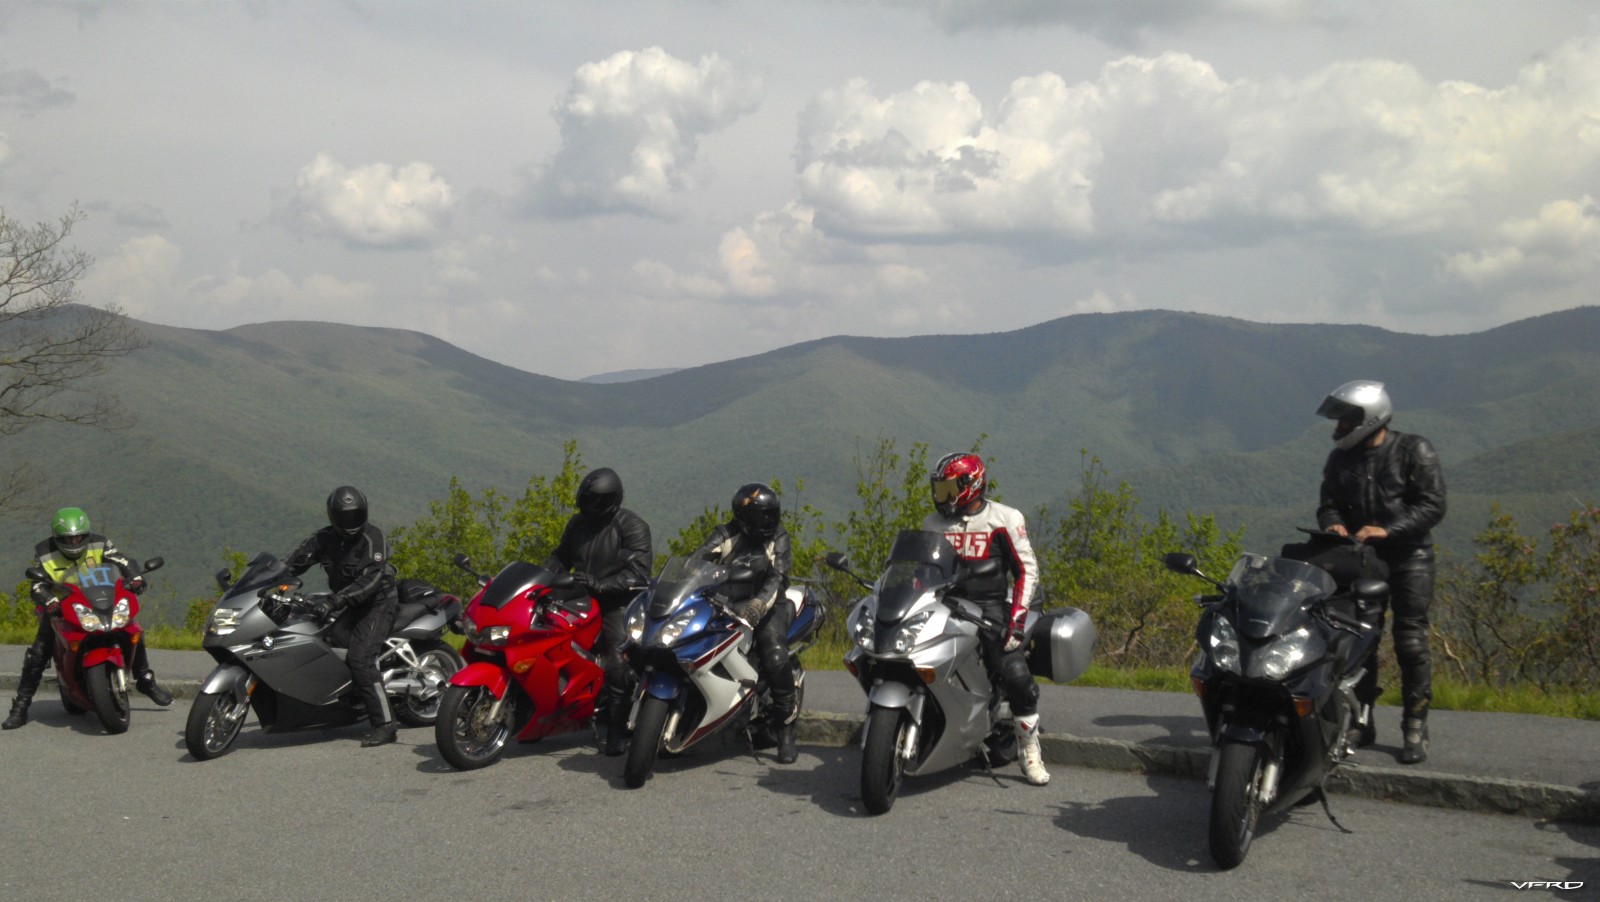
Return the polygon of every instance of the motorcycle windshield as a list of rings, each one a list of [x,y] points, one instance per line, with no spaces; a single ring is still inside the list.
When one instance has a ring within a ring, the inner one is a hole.
[[[270,553],[261,553],[251,560],[246,570],[224,595],[224,599],[244,597],[253,598],[263,589],[286,583],[291,583],[298,588],[300,581],[289,573],[286,565]]]
[[[1228,581],[1233,588],[1237,606],[1237,621],[1240,632],[1247,637],[1257,639],[1284,634],[1305,617],[1306,606],[1311,601],[1333,594],[1337,587],[1329,573],[1313,565],[1285,558],[1245,554],[1236,562]]]
[[[62,577],[60,582],[77,586],[92,608],[99,611],[109,611],[115,606],[115,585],[121,574],[118,568],[107,562],[90,563],[86,561],[79,563]]]
[[[548,584],[555,574],[546,568],[529,563],[519,561],[508,564],[495,576],[477,599],[478,605],[494,609],[499,609],[521,597],[531,588]]]
[[[877,618],[881,623],[895,623],[903,620],[920,598],[930,589],[950,583],[954,577],[958,559],[954,548],[942,533],[906,529],[897,536],[891,548],[889,562],[879,580]]]
[[[653,585],[647,614],[652,618],[666,617],[679,608],[686,599],[709,587],[715,587],[726,581],[729,574],[728,568],[700,558],[673,557],[666,563]]]

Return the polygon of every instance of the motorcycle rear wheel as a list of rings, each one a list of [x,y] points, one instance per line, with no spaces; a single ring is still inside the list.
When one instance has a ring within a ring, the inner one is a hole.
[[[112,672],[119,669],[109,661],[90,668],[86,674],[86,691],[103,726],[109,734],[121,734],[129,729],[131,718],[126,682],[117,680]]]
[[[448,688],[451,677],[465,666],[464,658],[452,647],[439,639],[415,642],[414,647],[418,655],[420,668],[419,678],[426,679],[424,673],[433,676],[441,687]],[[428,699],[422,699],[409,692],[395,699],[394,712],[398,720],[410,727],[425,727],[434,725],[440,714],[443,695],[442,690]]]
[[[512,734],[516,707],[515,699],[507,697],[502,704],[499,717],[493,721],[486,720],[486,714],[496,701],[494,695],[484,686],[451,686],[446,688],[440,699],[435,724],[435,738],[442,757],[457,770],[473,770],[495,763],[502,755]],[[507,692],[517,691],[508,687]]]
[[[1250,847],[1262,807],[1260,801],[1261,779],[1266,759],[1264,749],[1257,745],[1227,741],[1219,750],[1220,758],[1210,812],[1209,845],[1212,857],[1221,870],[1232,869],[1242,863]]]
[[[664,733],[671,706],[666,700],[647,695],[642,700],[632,736],[627,748],[623,774],[625,784],[630,788],[640,788],[650,777],[665,737]]]
[[[196,760],[211,760],[228,752],[242,729],[248,713],[248,702],[239,702],[232,692],[203,693],[197,697],[192,705],[186,722],[185,741],[187,749]]]
[[[888,812],[893,805],[903,780],[903,747],[910,724],[909,714],[903,709],[876,707],[871,710],[866,723],[866,735],[862,758],[861,787],[862,800],[868,813],[878,815]]]

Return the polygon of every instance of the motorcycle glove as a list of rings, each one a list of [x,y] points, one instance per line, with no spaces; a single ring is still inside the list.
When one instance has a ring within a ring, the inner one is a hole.
[[[1021,648],[1024,642],[1027,613],[1025,609],[1019,611],[1014,614],[1008,628],[1003,650],[1008,653],[1015,651]]]
[[[743,620],[753,627],[759,620],[761,615],[759,600],[749,600],[732,605],[730,609],[733,614]]]
[[[128,582],[127,586],[130,592],[136,595],[140,595],[146,589],[146,584],[142,577],[134,577]]]
[[[582,571],[574,571],[570,574],[574,581],[574,584],[592,595],[594,593],[596,581],[592,574]]]

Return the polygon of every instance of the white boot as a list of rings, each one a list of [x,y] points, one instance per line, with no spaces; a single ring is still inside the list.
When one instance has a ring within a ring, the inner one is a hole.
[[[1028,781],[1034,785],[1045,785],[1050,781],[1050,775],[1044,766],[1038,732],[1039,715],[1035,714],[1017,718],[1015,722],[1015,733],[1017,740],[1019,756],[1018,760]]]

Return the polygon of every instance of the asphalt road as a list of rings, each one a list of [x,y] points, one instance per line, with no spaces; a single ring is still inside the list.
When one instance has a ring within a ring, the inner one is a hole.
[[[1504,898],[1515,881],[1583,881],[1584,889],[1558,893],[1572,899],[1600,891],[1600,828],[1338,797],[1333,811],[1352,834],[1342,834],[1315,806],[1267,823],[1242,868],[1218,873],[1205,852],[1207,793],[1199,781],[1056,766],[1049,787],[1029,787],[1016,772],[963,771],[909,780],[893,811],[878,818],[861,813],[856,749],[804,745],[799,763],[783,768],[725,741],[661,763],[654,779],[639,791],[622,788],[619,759],[602,758],[583,734],[516,748],[490,769],[458,774],[439,759],[429,730],[405,729],[398,745],[361,750],[358,727],[265,737],[251,721],[232,754],[207,763],[190,760],[181,741],[186,702],[161,710],[136,696],[132,730],[122,736],[104,736],[90,716],[70,717],[56,704],[38,705],[34,723],[0,735],[5,773],[0,803],[10,826],[0,875],[0,899],[577,899],[1096,898],[1229,900],[1275,898]]]

